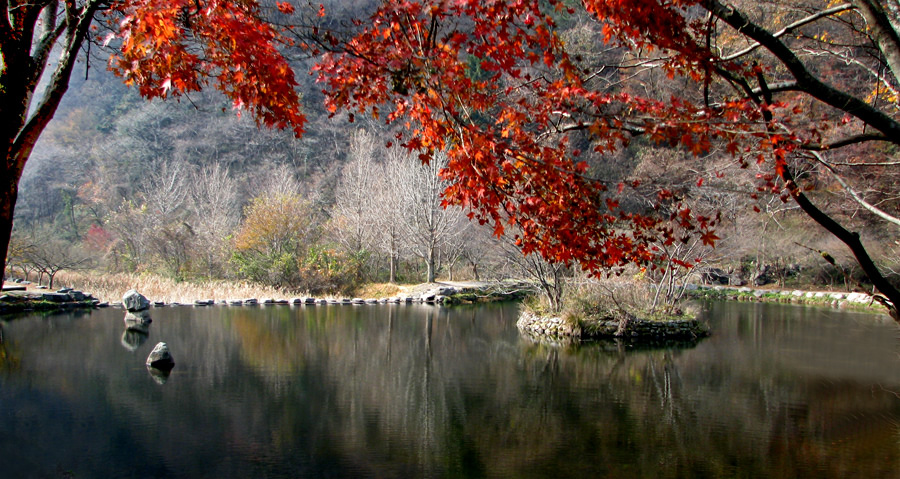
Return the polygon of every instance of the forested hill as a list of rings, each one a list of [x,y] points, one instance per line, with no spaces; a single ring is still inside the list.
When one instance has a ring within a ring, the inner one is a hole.
[[[226,168],[241,186],[242,201],[252,196],[254,188],[279,166],[288,166],[298,180],[326,194],[333,187],[347,148],[349,126],[344,118],[329,119],[323,108],[318,90],[309,76],[303,75],[304,108],[310,120],[308,133],[298,140],[291,132],[258,128],[248,116],[238,117],[231,104],[215,92],[194,94],[177,101],[146,101],[100,64],[90,70],[88,79],[80,78],[73,82],[58,112],[40,141],[23,177],[17,208],[17,227],[31,229],[52,223],[55,233],[72,241],[82,236],[90,224],[100,222],[124,200],[130,199],[145,186],[149,175],[169,165],[182,164],[194,169],[214,164]]]

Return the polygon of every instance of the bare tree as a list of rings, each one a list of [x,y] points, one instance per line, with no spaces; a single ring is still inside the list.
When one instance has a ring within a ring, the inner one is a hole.
[[[376,211],[375,184],[379,176],[377,170],[376,155],[378,148],[375,136],[364,130],[356,130],[351,134],[347,162],[344,166],[335,193],[335,202],[332,212],[332,231],[339,243],[351,254],[357,254],[370,249],[375,241],[375,221]]]
[[[38,242],[27,252],[27,259],[42,276],[46,274],[48,278],[48,287],[53,288],[55,275],[61,270],[72,270],[89,266],[90,258],[79,248],[67,243],[57,240],[51,240],[44,242]]]
[[[217,162],[205,166],[192,175],[190,183],[190,196],[189,209],[191,217],[189,221],[196,236],[195,243],[198,247],[194,254],[200,257],[208,276],[217,276],[223,272],[229,249],[227,238],[240,224],[240,204],[237,181],[231,177],[227,168],[220,166]]]
[[[533,254],[523,255],[520,249],[509,236],[504,236],[498,241],[507,260],[514,265],[519,271],[537,282],[552,311],[557,312],[561,311],[566,282],[572,273],[571,268],[560,262],[550,262],[546,260],[539,254]]]
[[[375,228],[374,242],[374,248],[388,256],[389,261],[389,282],[393,283],[397,282],[397,275],[403,244],[403,233],[404,229],[402,217],[405,213],[402,202],[403,198],[398,192],[400,187],[396,178],[392,176],[396,171],[397,167],[406,158],[406,153],[399,149],[395,148],[386,150],[386,160],[376,168],[377,175],[374,175],[373,190],[373,224]]]
[[[464,216],[463,209],[453,206],[443,207],[442,202],[442,194],[448,184],[440,176],[440,171],[447,166],[448,158],[442,154],[438,154],[427,164],[423,164],[413,157],[402,155],[392,157],[387,169],[389,178],[394,182],[393,189],[400,199],[401,223],[404,238],[409,250],[422,259],[426,266],[426,282],[435,282],[439,248],[453,240],[459,232],[460,221]]]

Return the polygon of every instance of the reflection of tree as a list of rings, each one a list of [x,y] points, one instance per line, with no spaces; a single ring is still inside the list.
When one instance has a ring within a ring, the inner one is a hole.
[[[12,371],[18,369],[20,364],[20,360],[18,354],[12,350],[15,348],[6,340],[2,323],[0,323],[0,371]]]

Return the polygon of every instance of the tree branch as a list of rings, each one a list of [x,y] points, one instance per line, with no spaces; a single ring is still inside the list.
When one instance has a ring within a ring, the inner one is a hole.
[[[870,0],[854,0],[854,4],[865,19],[869,28],[869,32],[875,43],[884,56],[887,63],[895,78],[900,78],[900,37],[892,25],[887,15],[882,6],[878,1]]]
[[[42,20],[41,18],[43,32],[37,42],[31,56],[35,66],[34,71],[35,78],[32,80],[36,83],[46,67],[49,56],[55,43],[66,29],[68,24],[67,20],[65,19],[57,25],[57,20],[58,0],[53,0],[44,8]]]
[[[701,5],[740,33],[757,42],[772,53],[788,70],[796,80],[798,89],[831,106],[854,116],[884,134],[888,141],[900,145],[900,124],[885,113],[854,96],[837,89],[815,77],[791,49],[772,34],[749,19],[741,12],[732,7],[724,5],[717,0],[704,0]]]
[[[855,8],[851,3],[846,3],[822,11],[797,21],[772,34],[772,38],[778,38],[798,28],[828,16]],[[760,47],[762,45],[759,41],[749,47],[723,58],[724,61],[732,61],[740,57],[748,54]]]
[[[872,205],[859,196],[857,192],[847,183],[843,180],[831,164],[824,160],[819,153],[813,151],[809,153],[817,162],[825,167],[832,175],[835,179],[850,195],[853,199],[864,208],[879,217],[900,227],[900,218],[895,217]]]
[[[797,82],[793,81],[785,81],[783,82],[777,82],[769,85],[769,92],[774,93],[779,93],[789,91],[798,91],[799,89]],[[758,88],[756,88],[752,91],[757,94],[761,94],[763,92]]]
[[[16,173],[20,174],[40,134],[52,118],[63,96],[68,88],[69,80],[82,44],[87,36],[95,12],[103,0],[88,0],[81,8],[79,14],[71,13],[70,17],[75,21],[66,20],[66,40],[62,46],[59,61],[42,99],[31,116],[16,136],[11,150]],[[74,11],[67,5],[67,10]]]
[[[808,144],[800,146],[804,149],[810,151],[820,151],[837,149],[845,146],[872,141],[878,141],[895,142],[881,134],[859,134],[847,137],[834,142],[822,144]]]

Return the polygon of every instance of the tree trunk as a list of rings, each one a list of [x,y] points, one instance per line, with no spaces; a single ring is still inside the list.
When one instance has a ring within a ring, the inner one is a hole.
[[[389,283],[393,284],[396,283],[396,263],[395,256],[391,253],[389,263]]]
[[[849,231],[836,221],[813,204],[798,186],[789,168],[784,167],[781,176],[787,185],[793,199],[807,215],[846,245],[850,249],[863,271],[876,289],[883,297],[873,295],[873,298],[887,308],[890,316],[900,324],[900,314],[897,309],[900,305],[900,293],[882,274],[869,255],[861,241],[859,233]]]
[[[428,248],[427,259],[426,257],[427,275],[426,282],[431,283],[435,282],[435,248],[432,246]]]
[[[14,213],[14,209],[17,198],[18,188],[18,177],[5,170],[2,176],[2,185],[0,185],[0,254],[3,260],[2,265],[3,269],[0,273],[0,281],[5,277],[5,270],[10,239],[12,232]]]

